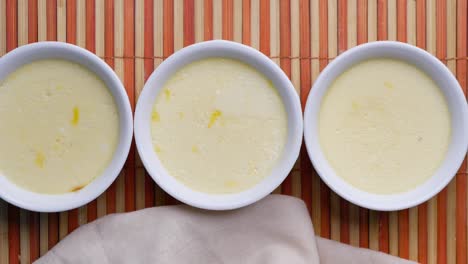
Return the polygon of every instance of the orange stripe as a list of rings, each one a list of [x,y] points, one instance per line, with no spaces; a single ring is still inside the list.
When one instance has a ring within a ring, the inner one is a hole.
[[[95,53],[95,0],[86,0],[86,48],[91,52]],[[87,206],[87,221],[89,222],[94,221],[97,217],[97,200],[92,200]]]
[[[445,189],[438,195],[437,202],[437,263],[446,263],[447,259],[447,251],[446,247],[447,239],[446,234],[447,228],[446,224],[447,202],[447,188],[443,188]],[[436,54],[438,58],[446,58],[446,2],[443,0],[438,0],[436,3],[436,36],[437,34],[436,43]]]
[[[270,55],[270,4],[269,0],[261,0],[259,5],[260,9],[260,20],[259,18],[260,24],[260,41],[259,46],[261,52],[268,56]]]
[[[467,1],[463,0],[459,0],[457,6],[457,57],[467,57],[467,5]],[[467,87],[466,83],[467,73],[467,60],[457,60],[457,78],[464,93],[467,94]],[[457,173],[466,173],[468,164],[466,156]],[[465,253],[464,259],[467,259],[465,250],[464,255]],[[462,208],[466,211],[466,205]],[[464,232],[464,233],[466,237],[466,232]]]
[[[39,213],[33,212],[29,212],[29,244],[30,262],[35,261],[39,256]],[[30,43],[37,42],[38,38],[38,13],[37,4],[38,6],[37,0],[29,0],[28,5],[28,42]]]
[[[398,243],[399,247],[398,252],[400,257],[408,259],[409,257],[409,210],[407,209],[398,212],[398,233],[399,231],[398,239]]]
[[[29,0],[28,3],[28,42],[30,43],[34,42],[37,42],[38,36],[38,4],[37,0]]]
[[[397,3],[397,40],[402,42],[406,42],[407,36],[407,1],[405,0],[398,0]]]
[[[400,257],[405,258],[409,258],[409,209],[398,212],[398,228],[399,232],[398,237],[398,245],[399,247],[398,252]],[[407,42],[407,4],[406,0],[397,0],[397,40],[403,42]]]
[[[242,23],[242,40],[243,44],[250,45],[251,41],[251,20],[250,13],[251,11],[250,0],[243,0],[242,7]]]
[[[6,35],[7,33],[6,40],[6,50],[7,52],[17,47],[17,2],[13,0],[6,0]]]
[[[291,78],[291,60],[287,57],[290,57],[291,53],[291,47],[290,18],[290,1],[281,1],[280,4],[280,54],[281,58],[280,61],[280,65],[282,69],[289,78]],[[281,189],[283,194],[291,195],[292,191],[291,173],[285,180],[282,184]]]
[[[104,15],[105,13],[105,26],[104,30],[105,38],[105,49],[104,51],[106,59],[105,60],[110,67],[114,68],[114,58],[113,60],[114,52],[114,0],[106,0],[104,4],[105,6]],[[106,209],[108,214],[116,212],[116,184],[114,181],[111,185],[106,192]]]
[[[144,80],[146,81],[153,71],[154,69],[154,60],[152,59],[154,55],[154,26],[153,22],[154,16],[153,10],[154,8],[154,4],[152,0],[145,0],[144,5],[144,57],[145,55],[144,64]],[[145,207],[153,207],[155,202],[155,184],[152,178],[148,174],[145,170]]]
[[[76,6],[76,0],[68,0],[67,3],[66,7],[67,19],[66,24],[67,22],[67,42],[72,44],[76,44],[76,17],[77,13]],[[78,226],[78,209],[73,209],[75,210],[70,210],[68,213],[68,231],[69,233],[76,229]]]
[[[427,240],[428,236],[427,202],[418,206],[418,261],[422,263],[427,263],[427,258],[428,254],[427,250],[428,246]],[[417,1],[416,4],[417,5],[416,10],[416,45],[421,48],[425,49],[426,45],[426,5],[425,1]]]
[[[313,169],[304,144],[303,144],[301,148],[300,160],[301,166],[301,185],[302,197],[307,207],[310,215],[312,211],[312,185]],[[310,10],[309,1],[305,0],[301,0],[299,9],[300,15],[300,57],[310,57],[311,52],[310,37]],[[300,91],[301,103],[304,108],[311,86],[311,67],[310,60],[300,60],[300,85],[301,83]]]
[[[213,0],[205,0],[204,3],[204,40],[212,40],[213,38]]]
[[[57,0],[47,0],[46,6],[47,10],[46,9],[47,23],[47,40],[50,41],[56,41],[57,39]]]
[[[233,40],[233,10],[233,0],[223,0],[222,7],[222,39],[229,40]]]
[[[387,0],[379,0],[377,3],[377,40],[388,40],[388,26],[387,11],[388,13],[387,6]],[[379,251],[386,252],[384,253],[389,253],[389,216],[388,212],[378,212],[379,230]]]
[[[386,252],[384,253],[389,253],[389,216],[388,212],[379,212],[379,251]]]
[[[20,222],[19,215],[19,208],[12,205],[8,203],[8,235],[9,257],[9,263],[14,264],[19,263],[20,245],[20,233],[19,220]],[[10,8],[6,10],[11,10]]]
[[[194,10],[194,0],[187,0],[185,1],[184,2],[184,46],[187,46],[194,43],[195,41],[195,28],[194,17],[195,19]]]
[[[58,229],[59,225],[58,226],[59,221],[59,217],[58,213],[49,213],[48,216],[48,247],[49,249],[55,246],[57,243],[59,239],[58,233]]]
[[[456,180],[456,234],[456,247],[457,263],[468,263],[466,247],[467,247],[467,206],[466,202],[467,192],[467,174],[458,174]]]
[[[319,45],[320,49],[319,56],[322,58],[319,62],[319,67],[321,72],[324,69],[328,62],[327,58],[328,56],[328,8],[326,0],[319,0],[319,36],[320,41]],[[321,205],[320,203],[321,215],[321,226],[320,235],[329,239],[330,235],[330,191],[328,187],[320,180],[320,197]]]
[[[338,0],[338,54],[344,52],[347,48],[347,0]],[[350,243],[349,220],[349,203],[344,199],[340,198],[340,241],[344,243]]]
[[[357,35],[358,33],[357,40],[358,44],[362,44],[366,42],[367,42],[368,31],[367,28],[367,13],[368,5],[367,0],[358,0],[357,15]]]
[[[377,36],[378,40],[387,40],[388,36],[387,21],[388,23],[387,16],[387,0],[379,0],[377,4],[377,10],[378,14],[377,17],[378,21],[377,22]]]
[[[135,9],[134,0],[124,0],[124,57],[126,57],[124,60],[124,85],[128,95],[132,109],[134,109],[135,101],[135,77],[134,48],[134,40],[135,36],[134,31],[134,14],[135,16],[134,9]],[[125,211],[134,211],[136,206],[135,201],[135,145],[133,139],[129,154],[125,166]]]

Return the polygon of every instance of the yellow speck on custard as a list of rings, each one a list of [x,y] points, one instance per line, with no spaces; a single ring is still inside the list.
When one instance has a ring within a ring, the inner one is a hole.
[[[198,153],[199,152],[199,148],[195,145],[191,147],[193,148],[191,149],[193,153]]]
[[[168,89],[164,89],[164,93],[166,101],[169,101],[171,96],[171,91]]]
[[[72,125],[77,125],[79,122],[80,117],[80,113],[79,108],[75,106],[73,109],[73,117],[71,121]]]
[[[84,188],[86,185],[79,185],[81,186],[77,186],[71,189],[71,192],[76,192]]]
[[[44,168],[45,162],[45,156],[42,152],[38,151],[40,152],[36,152],[35,164],[40,168]]]
[[[56,90],[62,90],[64,88],[63,85],[57,85],[56,88]]]
[[[158,145],[154,145],[154,149],[156,153],[161,153],[161,149]]]
[[[233,180],[229,180],[225,182],[225,186],[231,188],[238,186],[238,182]]]
[[[359,104],[354,101],[352,103],[352,109],[354,110],[358,110],[359,108]]]
[[[393,89],[394,87],[392,83],[387,81],[384,81],[384,86],[389,89]]]
[[[160,120],[160,116],[159,114],[155,109],[152,113],[151,120],[154,122],[159,122]]]
[[[179,119],[184,119],[185,115],[183,112],[178,112]]]
[[[208,126],[208,128],[211,128],[214,124],[219,118],[222,114],[221,111],[217,110],[216,110],[212,112]]]

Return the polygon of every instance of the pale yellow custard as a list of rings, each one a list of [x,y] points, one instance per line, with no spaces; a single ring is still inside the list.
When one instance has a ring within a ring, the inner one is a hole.
[[[112,96],[103,81],[94,73],[78,64],[64,60],[46,59],[32,62],[21,67],[6,77],[0,85],[0,173],[19,186],[35,192],[53,194],[77,191],[85,186],[102,173],[112,159],[118,142],[119,132],[119,123],[117,107]]]
[[[449,110],[443,94],[434,81],[425,73],[415,66],[398,60],[386,59],[373,59],[355,65],[342,74],[332,83],[322,102],[319,117],[319,135],[320,145],[329,163],[338,175],[357,188],[371,193],[382,194],[400,193],[414,188],[428,180],[440,165],[446,154],[450,140],[451,126]]]
[[[208,58],[188,64],[175,73],[165,84],[154,105],[152,115],[151,128],[154,150],[169,174],[190,188],[207,193],[231,193],[240,192],[250,188],[269,175],[280,157],[286,142],[287,128],[287,119],[285,109],[281,99],[272,83],[262,74],[252,67],[237,60],[222,58]]]

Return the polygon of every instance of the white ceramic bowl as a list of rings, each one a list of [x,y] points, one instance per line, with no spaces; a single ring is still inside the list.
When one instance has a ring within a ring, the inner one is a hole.
[[[298,157],[302,139],[302,115],[299,97],[292,84],[282,70],[270,59],[255,49],[233,42],[217,40],[195,44],[180,50],[163,62],[152,74],[147,81],[137,103],[135,115],[135,140],[140,157],[146,169],[157,184],[173,197],[187,204],[204,209],[219,210],[225,210],[237,208],[253,203],[267,195],[280,185],[289,173]],[[251,65],[270,79],[280,94],[287,113],[288,123],[288,136],[286,145],[279,161],[269,176],[252,188],[242,192],[233,194],[209,194],[195,191],[185,186],[170,175],[161,163],[153,149],[150,127],[150,117],[153,105],[166,80],[180,68],[187,64],[208,57],[226,57],[240,60]]]
[[[422,49],[406,44],[398,42],[384,41],[386,42],[374,42],[358,46],[345,52],[332,61],[319,76],[313,86],[308,98],[304,115],[304,136],[308,153],[315,168],[323,181],[334,191],[342,197],[351,202],[370,209],[387,211],[403,209],[418,205],[434,196],[446,186],[455,175],[467,152],[468,140],[468,111],[466,99],[457,81],[449,70],[436,58]],[[331,83],[344,71],[355,64],[368,59],[381,57],[394,58],[411,63],[427,73],[437,84],[443,93],[448,104],[451,120],[451,141],[446,156],[441,165],[429,180],[416,188],[407,192],[389,195],[381,195],[365,192],[352,186],[336,175],[322,152],[318,136],[318,117],[322,99]]]
[[[40,42],[19,47],[0,58],[0,82],[9,74],[19,67],[30,62],[35,60],[56,58],[76,62],[89,69],[100,77],[106,84],[113,97],[118,108],[120,127],[119,143],[117,147],[114,155],[110,163],[103,173],[84,188],[76,192],[50,195],[46,194],[35,193],[22,188],[10,182],[4,175],[0,175],[0,197],[10,203],[22,208],[34,211],[45,212],[54,212],[63,211],[79,207],[95,199],[106,190],[118,175],[123,166],[128,154],[132,138],[132,113],[129,100],[122,83],[114,72],[107,64],[94,54],[80,47],[69,44],[57,42]]]

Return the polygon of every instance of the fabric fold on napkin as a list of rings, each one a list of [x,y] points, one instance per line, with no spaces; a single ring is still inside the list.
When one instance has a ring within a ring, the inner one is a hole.
[[[252,205],[236,210],[218,212],[197,209],[184,205],[169,206],[150,208],[134,212],[106,216],[79,228],[69,235],[35,263],[42,264],[75,263],[162,263],[189,263],[193,264],[224,263],[244,263],[249,264],[266,263],[270,264],[283,263],[299,264],[323,263],[327,264],[340,263],[414,263],[399,258],[365,249],[356,248],[315,236],[307,208],[301,200],[292,197],[280,195],[272,195]]]

